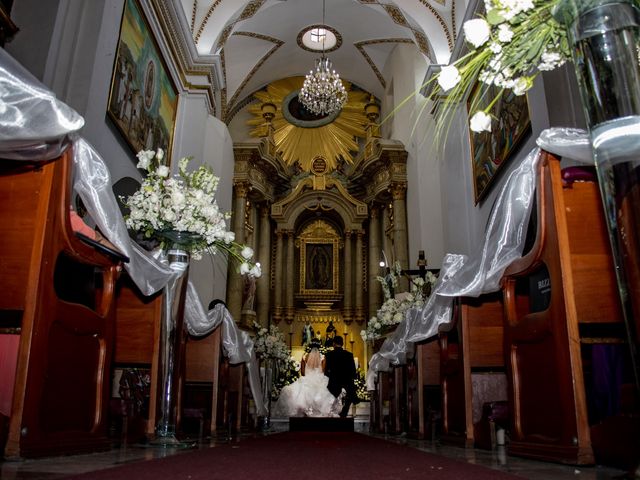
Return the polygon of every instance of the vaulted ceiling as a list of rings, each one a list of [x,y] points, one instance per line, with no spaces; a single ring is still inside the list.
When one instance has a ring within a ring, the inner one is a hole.
[[[309,26],[323,24],[323,0],[150,0],[173,51],[183,85],[191,91],[208,91],[212,113],[225,120],[244,105],[253,92],[278,79],[307,74],[319,54],[304,48],[299,35]],[[466,0],[326,0],[324,22],[338,37],[341,46],[327,54],[343,78],[381,98],[387,83],[381,73],[393,48],[400,43],[413,43],[429,63],[446,63],[455,42],[455,32],[466,7]]]

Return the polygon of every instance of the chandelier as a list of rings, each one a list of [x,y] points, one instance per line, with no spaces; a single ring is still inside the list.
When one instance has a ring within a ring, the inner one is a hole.
[[[315,63],[315,69],[310,71],[306,76],[301,90],[299,94],[300,101],[305,108],[317,115],[326,115],[339,111],[347,100],[347,93],[338,74],[333,68],[331,61],[324,55],[324,45],[326,34],[323,30],[316,35],[322,35],[322,56]],[[325,1],[323,0],[323,14],[322,25],[325,25]]]

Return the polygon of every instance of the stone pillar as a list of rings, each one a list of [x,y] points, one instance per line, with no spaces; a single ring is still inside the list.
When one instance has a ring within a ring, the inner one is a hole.
[[[285,319],[289,324],[293,321],[295,314],[294,300],[295,278],[297,271],[295,267],[295,245],[294,230],[290,230],[285,233],[287,233],[287,248],[286,263],[287,267],[286,278],[285,311]]]
[[[352,253],[352,231],[348,230],[345,233],[344,258],[344,286],[343,291],[344,295],[343,304],[343,317],[346,324],[348,324],[352,321],[353,315],[353,301],[352,296],[353,282],[353,278],[352,266],[353,262]]]
[[[395,258],[400,264],[403,269],[408,269],[408,240],[407,225],[406,202],[406,183],[402,183],[398,182],[391,185],[391,190],[393,201],[393,212],[394,216],[393,229],[393,238]],[[408,281],[404,276],[399,279],[398,292],[408,291]]]
[[[229,263],[226,302],[229,310],[235,322],[240,322],[241,320],[244,285],[242,276],[238,272],[238,266],[231,259]],[[235,195],[233,213],[233,230],[235,234],[235,241],[241,244],[245,243],[245,230],[244,230],[247,195],[250,187],[248,182],[236,182],[234,186]]]
[[[256,308],[257,320],[260,325],[264,326],[268,325],[270,305],[270,289],[271,269],[270,265],[271,257],[271,237],[270,208],[268,204],[263,204],[259,210],[259,229],[258,236],[259,240],[256,260],[260,263],[262,271],[262,276],[257,280],[256,291]]]
[[[364,230],[361,229],[356,232],[355,264],[355,321],[360,324],[362,324],[364,320],[363,291],[364,286],[363,284],[364,274],[363,270],[364,266],[363,261],[363,244]]]
[[[273,319],[276,326],[283,318],[283,289],[284,285],[283,278],[283,268],[285,260],[284,255],[283,234],[283,230],[276,230],[276,250],[275,263],[274,300]]]
[[[368,318],[373,317],[381,305],[381,301],[382,291],[381,286],[376,277],[380,274],[380,268],[379,263],[382,259],[381,226],[380,218],[381,210],[379,205],[372,205],[370,209],[368,259]]]

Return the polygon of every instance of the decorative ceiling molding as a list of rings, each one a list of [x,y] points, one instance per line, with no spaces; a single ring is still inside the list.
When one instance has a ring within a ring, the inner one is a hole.
[[[254,0],[247,4],[238,17],[233,20],[228,22],[218,40],[214,51],[219,51],[224,48],[225,44],[232,32],[234,27],[238,22],[246,20],[250,18],[256,14],[265,2],[267,0]]]
[[[451,19],[453,35],[454,41],[454,45],[457,38],[456,17],[456,0],[452,0],[451,9]]]
[[[359,0],[360,3],[380,6],[395,23],[410,30],[415,38],[415,42],[422,54],[426,56],[432,63],[436,57],[435,53],[427,37],[422,30],[411,25],[402,11],[398,6],[393,3],[383,3],[379,0]],[[419,0],[421,4],[425,6],[435,17],[440,24],[443,31],[447,39],[450,52],[453,47],[453,41],[448,26],[440,14],[429,4],[424,0]]]
[[[217,56],[199,57],[191,40],[185,36],[186,25],[181,25],[181,20],[186,23],[186,19],[175,8],[174,3],[163,0],[149,0],[149,5],[158,21],[158,25],[165,39],[177,71],[180,83],[184,90],[205,95],[208,109],[213,116],[217,116],[216,88],[223,86],[224,79],[221,65]],[[203,83],[194,83],[187,77],[204,77]]]
[[[227,115],[228,107],[234,105],[242,91],[247,84],[266,60],[278,50],[285,42],[276,38],[253,32],[235,32],[234,35],[250,37],[274,43],[274,45],[265,55],[261,57],[251,70],[246,76],[234,92],[233,96],[229,99],[228,104],[224,101],[223,105],[223,115],[222,117],[224,122],[228,124]],[[226,83],[226,68],[222,67],[225,75],[225,85]],[[225,101],[226,99],[226,93],[225,95]]]
[[[397,38],[395,39],[383,39],[369,40],[355,43],[354,45],[362,55],[365,59],[373,71],[380,82],[383,88],[386,88],[386,82],[382,74],[374,62],[364,48],[371,45],[386,43],[403,43],[414,44],[413,40],[406,38]]]
[[[306,27],[299,33],[296,40],[299,47],[304,50],[310,52],[317,53],[321,50],[315,50],[307,47],[303,42],[303,37],[306,32],[312,29],[317,28],[322,28],[329,31],[335,35],[336,39],[336,44],[332,48],[324,50],[324,53],[329,53],[334,51],[338,49],[342,45],[343,41],[341,34],[335,29],[327,25],[319,24],[315,24]]]
[[[454,40],[448,27],[446,22],[436,9],[425,0],[419,0],[436,18],[440,24],[446,36],[450,52],[453,51],[454,44]]]
[[[214,11],[219,5],[223,0],[216,0],[209,8],[197,31],[194,36],[194,41],[197,45],[201,35],[205,28]],[[193,3],[197,4],[197,0]],[[194,5],[195,9],[197,5]],[[191,33],[194,33],[193,29]],[[195,17],[194,20],[195,22]]]

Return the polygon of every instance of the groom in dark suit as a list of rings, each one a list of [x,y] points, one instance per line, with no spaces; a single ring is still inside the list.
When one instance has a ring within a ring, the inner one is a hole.
[[[346,394],[343,407],[340,413],[340,417],[346,417],[351,405],[356,399],[356,391],[354,381],[356,372],[353,354],[343,349],[343,340],[341,336],[337,335],[333,338],[333,350],[327,352],[325,356],[325,375],[329,378],[327,388],[335,397],[339,396],[344,387]]]

